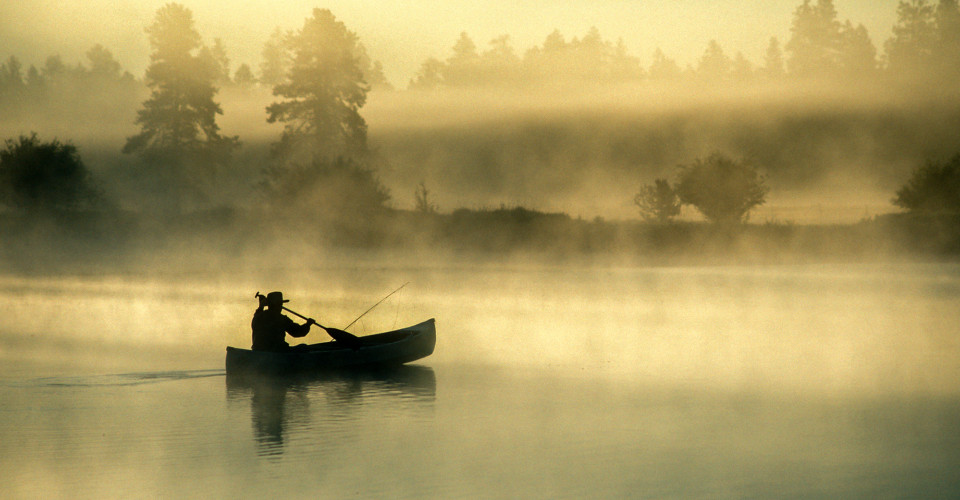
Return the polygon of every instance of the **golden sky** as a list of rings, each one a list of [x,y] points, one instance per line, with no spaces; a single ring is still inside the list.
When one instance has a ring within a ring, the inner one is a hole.
[[[555,28],[569,38],[582,35],[594,25],[606,40],[623,39],[632,55],[641,57],[641,65],[648,66],[653,52],[658,47],[682,65],[695,64],[711,39],[717,39],[729,56],[741,51],[752,62],[759,63],[771,36],[777,36],[783,44],[788,38],[792,13],[802,0],[537,0],[488,2],[459,0],[333,0],[322,2],[302,0],[191,0],[180,2],[194,12],[195,23],[205,41],[222,38],[234,67],[245,62],[257,71],[261,46],[275,27],[298,28],[314,7],[327,8],[361,38],[373,58],[382,62],[389,81],[403,88],[424,59],[432,56],[445,60],[461,31],[466,31],[482,50],[491,39],[507,33],[517,54],[541,42]],[[74,2],[47,0],[0,0],[0,58],[15,55],[27,65],[40,65],[47,56],[58,53],[69,65],[81,61],[85,51],[99,42],[113,52],[123,66],[139,77],[148,63],[149,45],[143,30],[166,0],[85,0]],[[897,0],[834,0],[841,19],[864,24],[880,52],[896,17]]]

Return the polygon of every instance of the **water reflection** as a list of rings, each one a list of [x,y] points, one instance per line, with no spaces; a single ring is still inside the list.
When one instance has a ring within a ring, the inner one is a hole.
[[[331,426],[339,426],[361,418],[358,413],[363,412],[365,406],[377,407],[379,412],[385,404],[391,410],[380,414],[390,415],[432,407],[435,399],[436,381],[433,368],[406,365],[385,370],[287,376],[269,375],[226,375],[228,400],[235,402],[249,400],[251,424],[258,454],[262,456],[281,456],[293,434],[328,434]]]

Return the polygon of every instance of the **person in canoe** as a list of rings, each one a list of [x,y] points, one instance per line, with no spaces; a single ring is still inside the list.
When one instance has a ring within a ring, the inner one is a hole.
[[[252,329],[253,350],[266,351],[284,351],[290,348],[285,339],[286,333],[298,339],[305,336],[310,332],[310,327],[316,323],[313,319],[309,319],[302,325],[297,323],[288,317],[282,314],[283,304],[290,301],[283,299],[282,291],[269,292],[266,296],[258,295],[259,307],[255,312],[251,323]]]

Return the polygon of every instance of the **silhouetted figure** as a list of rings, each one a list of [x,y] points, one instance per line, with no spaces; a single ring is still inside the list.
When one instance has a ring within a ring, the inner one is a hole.
[[[282,314],[283,304],[290,301],[283,299],[282,291],[269,292],[266,297],[260,296],[260,304],[253,317],[251,324],[252,328],[253,350],[270,351],[284,351],[290,348],[285,339],[285,335],[289,333],[293,337],[300,338],[309,334],[310,326],[316,323],[311,319],[302,325],[298,324]]]

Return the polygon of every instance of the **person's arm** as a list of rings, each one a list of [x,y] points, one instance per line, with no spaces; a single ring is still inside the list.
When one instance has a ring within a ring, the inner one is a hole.
[[[286,320],[287,324],[286,329],[287,333],[293,337],[298,338],[306,336],[309,332],[311,325],[315,323],[312,321],[307,321],[305,324],[301,325],[298,324],[291,319],[284,316]]]

